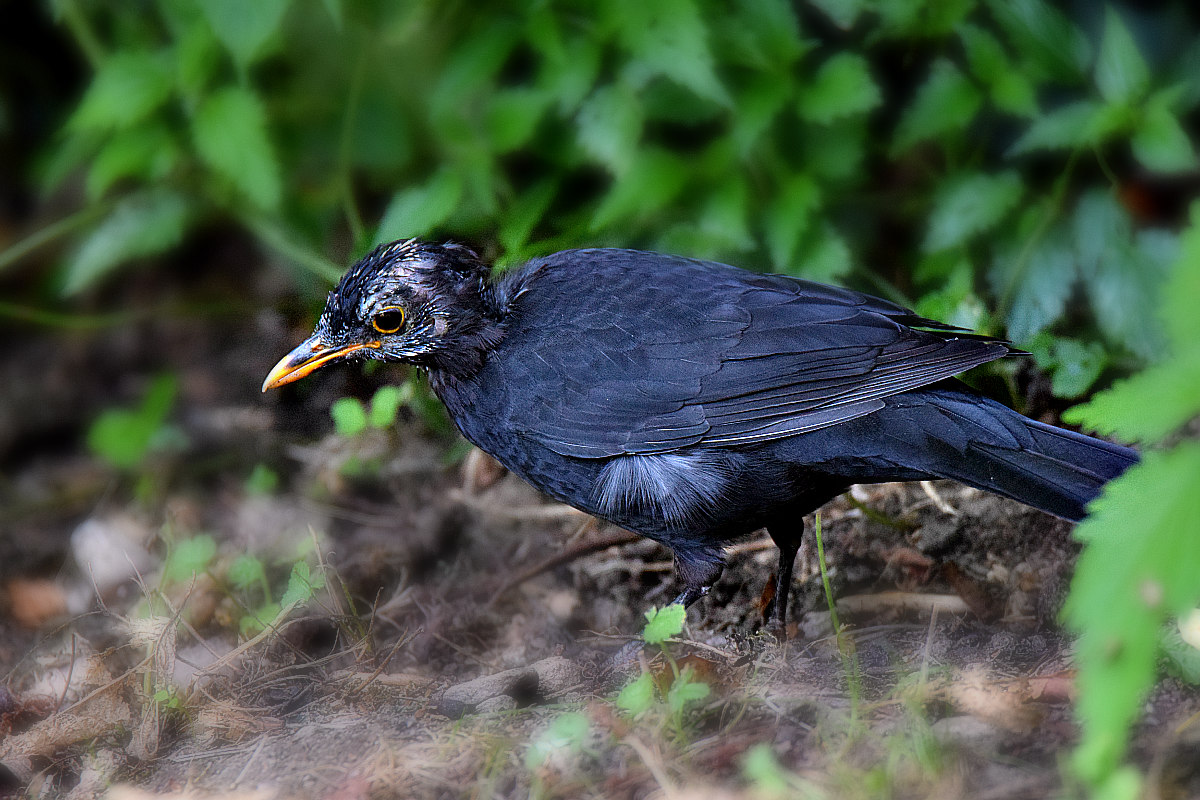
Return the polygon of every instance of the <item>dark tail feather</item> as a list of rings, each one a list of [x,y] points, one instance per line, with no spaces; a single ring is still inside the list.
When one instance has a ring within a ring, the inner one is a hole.
[[[958,445],[959,459],[941,460],[932,471],[974,487],[1005,496],[1069,520],[1077,521],[1085,517],[1087,504],[1097,496],[1108,481],[1118,476],[1140,459],[1135,450],[1029,419],[998,403],[961,392],[934,390],[926,394],[926,400],[941,413],[935,428],[926,430],[947,442]]]

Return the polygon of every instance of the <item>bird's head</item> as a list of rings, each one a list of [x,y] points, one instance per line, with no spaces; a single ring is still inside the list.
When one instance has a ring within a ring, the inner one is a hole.
[[[411,240],[381,246],[355,264],[331,292],[313,334],[277,363],[265,379],[263,391],[297,380],[325,365],[339,361],[368,358],[412,363],[455,372],[481,360],[483,349],[501,334],[489,311],[488,269],[469,248],[452,244],[437,245]]]

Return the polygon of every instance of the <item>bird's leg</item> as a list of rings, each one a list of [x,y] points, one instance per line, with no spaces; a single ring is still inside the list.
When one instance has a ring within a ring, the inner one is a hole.
[[[805,524],[801,521],[800,534],[796,536],[794,527],[777,525],[767,529],[768,533],[776,544],[779,551],[779,559],[776,572],[774,602],[767,628],[781,638],[786,638],[786,618],[795,559],[802,541]]]

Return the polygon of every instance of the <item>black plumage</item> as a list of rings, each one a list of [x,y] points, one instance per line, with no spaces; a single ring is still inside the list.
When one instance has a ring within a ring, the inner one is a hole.
[[[354,266],[331,294],[313,336],[281,361],[267,378],[264,389],[294,380],[331,361],[367,357],[410,362],[426,369],[433,388],[466,438],[551,497],[661,542],[673,550],[684,589],[678,600],[691,604],[720,576],[725,543],[765,526],[780,549],[774,624],[783,625],[792,567],[808,514],[855,483],[950,478],[1076,521],[1106,482],[1138,460],[1133,450],[1034,421],[977,394],[951,376],[1014,352],[1008,343],[917,316],[906,308],[858,292],[694,259],[638,251],[603,249],[564,251],[496,277],[465,247],[407,241],[381,247]]]

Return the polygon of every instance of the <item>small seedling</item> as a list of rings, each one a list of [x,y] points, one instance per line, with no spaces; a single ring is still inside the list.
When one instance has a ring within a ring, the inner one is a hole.
[[[162,375],[153,380],[138,408],[112,408],[101,413],[91,426],[87,435],[87,447],[97,456],[118,469],[133,470],[141,466],[151,452],[165,448],[182,435],[165,423],[177,392],[177,379],[170,375]]]

